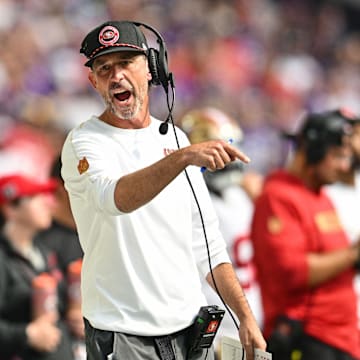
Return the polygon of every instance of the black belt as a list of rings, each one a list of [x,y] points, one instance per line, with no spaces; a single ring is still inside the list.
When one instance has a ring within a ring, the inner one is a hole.
[[[161,360],[175,360],[175,356],[173,348],[171,342],[172,337],[168,335],[166,336],[165,336],[154,338],[154,341],[159,354]]]
[[[186,333],[190,330],[191,326],[171,334],[158,337],[154,337],[154,342],[158,351],[161,360],[175,360],[175,355],[174,350],[171,343],[171,340],[181,335],[186,335]]]

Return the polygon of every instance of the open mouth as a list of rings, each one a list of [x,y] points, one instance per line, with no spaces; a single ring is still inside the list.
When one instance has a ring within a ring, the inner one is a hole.
[[[131,95],[130,91],[125,91],[123,92],[122,92],[114,94],[115,98],[120,101],[124,101],[128,100]]]

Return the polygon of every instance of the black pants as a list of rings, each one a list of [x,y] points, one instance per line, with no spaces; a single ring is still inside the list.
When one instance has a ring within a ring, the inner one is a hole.
[[[88,320],[84,319],[85,327],[85,339],[87,356],[87,360],[106,360],[108,355],[112,353],[113,351],[114,334],[113,332],[96,329],[91,326]]]
[[[299,349],[302,355],[300,360],[317,360],[321,359],[332,360],[356,360],[351,355],[333,347],[326,344],[310,336],[305,335],[301,338]],[[274,354],[274,358],[276,359],[276,354]]]
[[[295,359],[300,360],[357,360],[350,355],[350,354],[324,343],[308,335],[303,334],[296,340],[296,344],[289,347],[287,346],[283,347],[281,346],[277,346],[272,348],[268,346],[268,349],[273,355],[274,360],[291,360]]]
[[[356,360],[350,354],[340,350],[304,333],[303,329],[303,325],[301,321],[289,318],[286,316],[279,316],[276,323],[274,330],[267,341],[268,347],[268,351],[273,354],[274,359],[279,360],[290,360],[294,359],[305,360]]]

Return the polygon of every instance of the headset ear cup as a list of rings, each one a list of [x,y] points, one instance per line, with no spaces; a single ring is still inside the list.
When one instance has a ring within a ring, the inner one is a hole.
[[[154,85],[160,85],[160,78],[158,68],[158,53],[156,49],[150,48],[148,51],[148,64],[149,70],[151,74],[152,78],[151,83]]]
[[[142,26],[153,33],[157,38],[157,42],[159,45],[159,49],[149,48],[147,52],[148,64],[149,69],[152,79],[150,82],[151,85],[162,85],[162,86],[167,94],[169,85],[173,88],[174,84],[172,73],[169,73],[168,68],[168,63],[166,45],[162,37],[158,31],[150,26],[144,23],[136,22],[132,23],[137,26]]]
[[[164,44],[160,44],[160,46],[158,56],[158,70],[160,83],[161,83],[165,90],[167,89],[169,82],[169,76],[167,62],[167,53],[165,49],[165,45]]]

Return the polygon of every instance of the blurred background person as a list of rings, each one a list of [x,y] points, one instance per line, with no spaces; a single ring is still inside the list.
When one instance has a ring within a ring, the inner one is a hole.
[[[354,265],[359,259],[359,243],[351,245],[336,214],[334,207],[323,186],[336,182],[339,178],[340,173],[348,170],[351,163],[350,137],[352,128],[350,119],[338,110],[326,112],[307,114],[299,132],[295,136],[288,135],[295,143],[294,153],[285,168],[268,175],[264,183],[263,191],[256,201],[251,236],[254,246],[254,256],[260,286],[264,312],[264,333],[268,341],[268,350],[273,352],[276,359],[300,359],[305,360],[322,359],[335,360],[360,358],[360,346],[357,328],[356,307],[356,297],[353,286],[355,271]]]
[[[234,115],[245,133],[243,148],[252,160],[248,168],[266,174],[283,162],[283,150],[276,134],[278,129],[293,130],[303,111],[319,111],[344,105],[360,113],[360,79],[359,75],[360,57],[360,2],[355,0],[258,0],[248,1],[197,0],[151,0],[147,1],[103,0],[54,0],[50,2],[34,0],[0,0],[0,37],[3,41],[0,56],[0,120],[3,127],[0,136],[0,147],[5,133],[4,128],[25,123],[49,124],[67,131],[102,110],[102,101],[89,85],[77,46],[86,30],[107,19],[138,20],[152,25],[160,31],[168,45],[169,63],[176,81],[176,104],[173,117],[179,119],[184,112],[200,106],[216,106]],[[0,150],[0,169],[1,173],[17,164],[10,159],[21,159],[23,169],[31,165],[48,169],[50,150],[35,162],[27,161],[18,153],[20,148],[29,151],[18,144],[15,152],[13,147],[7,151],[7,156]],[[151,95],[156,98],[152,112],[157,118],[166,119],[167,107],[160,89],[154,88]],[[10,137],[20,139],[13,131]],[[24,44],[24,33],[28,37]],[[151,45],[157,45],[154,38]]]
[[[203,174],[219,219],[220,229],[223,235],[236,272],[260,328],[262,324],[262,313],[260,295],[253,259],[252,244],[250,240],[250,227],[253,210],[253,202],[261,190],[262,184],[262,175],[254,171],[246,171],[245,165],[237,161],[228,165],[224,169],[214,172],[203,170]],[[203,141],[219,139],[232,142],[239,149],[243,140],[243,132],[237,121],[224,111],[214,107],[204,107],[191,110],[184,114],[178,124],[188,136],[191,143],[197,143]],[[220,360],[220,346],[222,336],[229,336],[237,340],[237,328],[230,314],[226,312],[215,339],[216,356]],[[218,295],[207,283],[203,281],[203,291],[210,305],[217,305],[224,309],[224,305]]]
[[[71,211],[69,199],[60,173],[61,167],[61,160],[58,156],[54,161],[51,168],[50,176],[57,181],[58,185],[54,192],[54,203],[52,207],[52,222],[51,226],[39,234],[36,241],[43,244],[52,250],[57,256],[59,266],[66,277],[67,281],[68,304],[66,314],[66,318],[73,340],[73,348],[75,360],[86,359],[84,339],[84,324],[80,305],[81,301],[80,280],[83,251],[82,251],[78,237],[75,223]]]
[[[0,177],[0,213],[1,225],[0,248],[0,336],[1,358],[5,360],[19,359],[24,360],[32,360],[47,359],[56,360],[73,359],[70,340],[67,328],[64,322],[66,291],[63,275],[57,266],[55,254],[44,245],[36,244],[35,239],[39,232],[50,226],[51,222],[51,207],[53,203],[52,194],[57,186],[53,179],[41,182],[19,174]]]
[[[359,219],[360,209],[360,117],[354,114],[351,111],[343,109],[344,113],[353,121],[353,132],[351,136],[352,160],[351,166],[348,171],[340,174],[339,181],[326,187],[327,192],[334,204],[345,231],[351,243],[355,244],[360,241],[360,223]],[[354,284],[357,296],[358,318],[358,328],[360,332],[360,275],[357,273]],[[360,262],[357,265],[357,272],[360,272]]]
[[[45,243],[49,247],[57,254],[59,266],[65,274],[70,263],[83,257],[83,253],[79,241],[75,224],[71,210],[67,191],[65,190],[63,180],[60,173],[61,167],[61,162],[60,157],[57,157],[53,163],[50,174],[51,178],[56,179],[58,185],[54,192],[54,205],[52,208],[52,225],[48,228],[40,233],[38,240]]]

